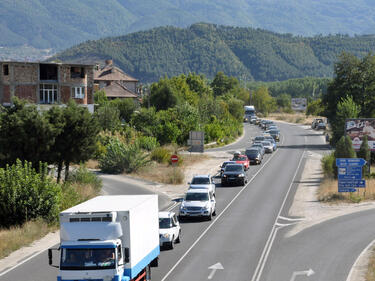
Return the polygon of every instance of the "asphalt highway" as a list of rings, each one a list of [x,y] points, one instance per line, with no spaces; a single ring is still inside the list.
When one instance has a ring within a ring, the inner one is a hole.
[[[159,261],[159,268],[152,268],[152,280],[160,281],[173,280],[220,280],[257,281],[261,280],[276,281],[291,280],[295,271],[302,271],[311,268],[316,272],[311,277],[297,275],[295,280],[345,280],[352,265],[359,254],[375,236],[375,229],[371,227],[375,217],[375,211],[363,212],[341,217],[309,228],[290,238],[285,238],[285,233],[289,226],[280,227],[285,221],[304,165],[306,151],[313,150],[321,152],[328,148],[315,135],[302,127],[278,123],[282,136],[277,152],[266,155],[261,165],[251,166],[247,173],[250,181],[245,187],[222,187],[218,183],[216,192],[217,206],[217,214],[212,221],[188,220],[182,222],[182,236],[181,243],[175,245],[175,250],[162,250]],[[33,281],[56,280],[57,269],[48,266],[47,253],[43,252],[5,275],[0,276],[0,281],[11,281],[24,279]],[[237,143],[221,148],[216,148],[209,151],[232,150],[243,150],[250,145],[251,138],[262,132],[257,126],[246,124],[244,137]],[[121,194],[148,193],[135,186],[127,186],[112,179],[104,179],[104,191],[109,194]],[[158,206],[163,209],[168,205],[166,201]],[[178,212],[178,206],[174,206],[174,211]],[[161,197],[161,202],[166,199]]]

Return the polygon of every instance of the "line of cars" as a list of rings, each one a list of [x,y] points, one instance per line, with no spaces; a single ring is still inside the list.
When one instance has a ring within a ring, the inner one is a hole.
[[[216,185],[213,179],[210,175],[195,175],[189,184],[189,188],[185,195],[180,205],[178,218],[176,212],[159,212],[159,228],[160,246],[166,246],[170,249],[174,249],[174,243],[181,243],[181,227],[179,221],[189,217],[194,217],[203,218],[210,221],[216,214]],[[234,185],[239,185],[243,186],[247,184],[248,180],[246,172],[249,168],[251,164],[260,164],[263,158],[265,153],[271,153],[277,149],[276,141],[279,141],[280,134],[276,125],[271,121],[262,120],[259,123],[265,131],[262,135],[254,138],[252,146],[246,150],[244,155],[240,151],[236,151],[230,161],[225,161],[220,167],[221,186]],[[273,135],[269,132],[278,132]]]
[[[173,249],[175,243],[181,243],[181,229],[179,220],[189,217],[199,217],[211,220],[216,214],[216,186],[213,179],[210,175],[195,175],[189,184],[189,188],[184,197],[181,203],[178,218],[175,212],[159,212],[159,229],[160,247],[168,247],[169,249]]]

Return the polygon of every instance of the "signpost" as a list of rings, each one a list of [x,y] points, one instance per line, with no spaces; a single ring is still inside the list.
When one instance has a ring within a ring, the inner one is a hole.
[[[355,192],[357,188],[363,188],[366,186],[366,182],[362,178],[362,168],[366,163],[365,159],[359,158],[336,158],[336,164],[338,171],[338,192]]]

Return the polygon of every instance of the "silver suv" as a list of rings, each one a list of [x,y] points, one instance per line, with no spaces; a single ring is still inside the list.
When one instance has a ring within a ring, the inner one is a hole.
[[[215,197],[216,187],[216,186],[211,176],[209,175],[195,175],[192,180],[192,181],[188,183],[189,185],[189,189],[208,189]]]

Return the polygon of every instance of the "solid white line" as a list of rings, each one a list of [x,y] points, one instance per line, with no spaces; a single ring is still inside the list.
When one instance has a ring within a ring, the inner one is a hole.
[[[38,252],[37,252],[26,259],[22,261],[16,265],[0,273],[0,277],[15,269],[16,268],[25,263],[31,259],[45,251],[45,250],[46,249],[42,250]]]
[[[303,218],[289,218],[281,216],[279,216],[279,219],[289,221],[302,221],[306,219]]]
[[[171,206],[166,209],[167,212],[168,210],[168,212],[172,210],[178,203],[179,202],[174,201],[174,202]]]
[[[354,269],[362,256],[375,244],[375,240],[374,240],[368,244],[366,248],[359,254],[361,255],[359,255],[351,268],[351,269],[347,278],[346,281],[355,281],[350,279],[352,279],[352,275],[354,271]]]
[[[259,281],[269,254],[271,248],[274,240],[274,237],[272,240],[272,237],[274,234],[278,218],[279,218],[281,213],[283,209],[289,194],[295,180],[295,178],[300,168],[306,150],[304,148],[304,150],[300,158],[299,163],[295,172],[292,180],[284,199],[273,226],[270,234],[263,251],[260,259],[257,265],[256,269],[252,278],[251,281]],[[306,145],[306,135],[304,138]]]
[[[174,270],[189,253],[195,246],[203,237],[216,222],[226,211],[240,195],[250,184],[254,179],[277,153],[280,150],[276,150],[271,156],[263,165],[252,177],[248,182],[248,184],[243,187],[237,194],[228,204],[223,210],[220,214],[218,214],[214,221],[205,229],[197,239],[190,247],[181,257],[176,263],[167,273],[162,279],[161,281],[165,281],[166,279]]]

